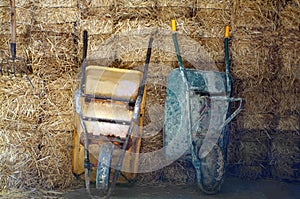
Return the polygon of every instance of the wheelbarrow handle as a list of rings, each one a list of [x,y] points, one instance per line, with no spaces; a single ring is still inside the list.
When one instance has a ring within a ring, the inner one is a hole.
[[[231,102],[239,102],[239,106],[225,121],[223,125],[224,126],[225,126],[235,118],[244,108],[244,102],[245,102],[243,98],[228,98],[228,101]]]
[[[245,102],[243,98],[230,98],[223,96],[225,97],[219,97],[221,96],[216,97],[206,96],[201,96],[201,98],[204,98],[206,102],[213,98],[217,99],[221,99],[230,102],[239,102],[239,107],[227,118],[223,124],[223,126],[225,126],[235,118],[244,108],[244,102]],[[200,117],[202,117],[204,113],[207,109],[209,107],[208,103],[205,103],[203,107],[200,111]]]

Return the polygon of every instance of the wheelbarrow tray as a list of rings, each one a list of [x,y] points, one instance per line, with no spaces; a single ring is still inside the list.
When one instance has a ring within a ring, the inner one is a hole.
[[[121,150],[114,150],[120,147],[127,134],[130,123],[133,113],[133,108],[141,81],[142,77],[142,73],[137,71],[91,65],[87,66],[85,76],[86,76],[84,96],[80,97],[82,112],[88,134],[89,144],[88,148],[91,165],[94,165],[91,169],[91,182],[96,181],[96,175],[99,155],[103,145],[109,142],[113,143],[115,146],[113,151],[108,151],[109,154],[102,154],[104,159],[110,158],[110,167],[114,168],[117,163]],[[140,150],[141,142],[142,125],[144,112],[145,92],[140,111],[140,129],[133,133],[130,139],[130,144],[126,151],[122,168],[122,171],[126,171],[125,176],[127,179],[123,178],[119,178],[119,183],[125,183],[135,178],[138,168],[138,155]],[[80,178],[84,180],[84,145],[83,130],[77,113],[75,116],[75,127],[73,143],[73,155],[72,159],[73,173]]]
[[[226,97],[228,90],[226,87],[226,74],[222,72],[208,71],[204,71],[192,69],[185,69],[186,75],[189,85],[190,90],[189,92],[191,112],[191,132],[189,132],[188,121],[187,101],[186,96],[187,89],[183,81],[181,73],[179,69],[175,69],[169,73],[165,106],[164,131],[164,136],[165,156],[169,159],[177,159],[182,156],[191,154],[190,148],[191,138],[195,144],[200,143],[205,139],[209,139],[210,142],[214,142],[219,144],[221,148],[226,149],[226,144],[227,128],[222,126],[226,119],[229,106],[229,102]]]

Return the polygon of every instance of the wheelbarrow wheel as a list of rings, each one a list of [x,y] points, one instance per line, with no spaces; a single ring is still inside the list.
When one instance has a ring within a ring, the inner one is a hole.
[[[199,151],[199,156],[201,164],[201,179],[198,179],[198,183],[199,187],[204,193],[209,194],[215,194],[219,192],[224,178],[225,168],[224,157],[221,148],[216,143],[212,148],[209,144],[205,146],[211,147],[210,149],[208,148],[207,150],[211,150],[204,157],[200,157],[200,153]],[[206,149],[202,150],[205,151]]]
[[[109,186],[110,172],[110,167],[112,156],[112,154],[114,147],[113,143],[107,142],[100,145],[100,147],[98,161],[96,176],[96,189],[105,192],[107,191]]]

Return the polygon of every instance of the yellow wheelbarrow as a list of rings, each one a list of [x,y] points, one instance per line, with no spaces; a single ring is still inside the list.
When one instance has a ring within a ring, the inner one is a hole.
[[[86,59],[87,49],[87,32],[84,30],[84,48],[82,70],[80,87],[75,94],[76,107],[75,126],[72,163],[73,169],[73,173],[80,178],[85,180],[86,184],[86,189],[90,194],[90,182],[95,182],[97,188],[100,192],[104,192],[108,198],[117,181],[123,183],[134,181],[138,170],[138,156],[141,144],[142,125],[143,121],[146,92],[145,85],[146,78],[151,55],[152,37],[150,39],[144,71],[143,73],[139,71],[106,67],[93,64]]]

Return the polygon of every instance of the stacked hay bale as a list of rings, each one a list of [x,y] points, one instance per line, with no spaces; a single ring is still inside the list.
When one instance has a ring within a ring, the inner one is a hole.
[[[274,84],[277,90],[276,93],[278,97],[278,108],[275,112],[275,115],[277,115],[278,121],[273,137],[272,144],[270,151],[271,156],[270,159],[272,177],[276,179],[295,180],[299,180],[300,176],[299,170],[297,164],[299,164],[300,137],[299,133],[300,127],[300,99],[299,95],[300,91],[300,53],[298,49],[300,48],[300,10],[300,1],[296,0],[290,1],[282,1],[279,7],[278,17],[280,21],[280,25],[278,28],[279,35],[277,43],[279,47],[277,55],[280,63],[280,70],[278,74],[277,80]]]
[[[118,1],[104,0],[57,0],[33,1],[16,1],[17,9],[17,54],[30,61],[33,71],[32,79],[34,90],[25,78],[11,78],[1,77],[0,84],[1,114],[0,149],[5,155],[0,156],[0,183],[3,191],[7,188],[33,188],[62,189],[68,187],[75,182],[71,170],[71,154],[73,123],[73,95],[82,52],[82,31],[89,30],[89,43],[88,56],[110,61],[101,63],[115,67],[143,70],[149,36],[153,32],[155,37],[147,83],[147,98],[144,137],[142,143],[142,153],[157,151],[163,147],[163,122],[165,93],[168,73],[178,66],[171,36],[170,20],[176,18],[179,32],[178,39],[184,62],[187,67],[211,70],[224,70],[223,36],[225,24],[231,26],[231,37],[232,73],[234,77],[234,96],[246,98],[245,111],[234,120],[232,126],[228,160],[232,172],[242,177],[253,178],[272,177],[282,179],[299,179],[296,167],[299,162],[299,99],[299,54],[297,50],[300,46],[299,35],[299,1],[295,0],[284,2],[256,0],[210,0],[196,1],[192,0],[178,1],[165,0],[161,1],[123,0]],[[190,163],[184,160],[178,160],[162,169],[140,175],[139,182],[145,184],[163,182],[194,183],[196,173]],[[9,1],[0,1],[0,14],[0,58],[9,57]],[[139,166],[157,164],[152,159],[148,159]]]
[[[263,1],[259,0],[251,1],[247,1],[235,0],[232,6],[232,71],[235,81],[234,96],[240,96],[246,100],[245,109],[238,117],[232,127],[236,128],[231,133],[231,144],[235,151],[229,151],[229,162],[234,164],[229,165],[237,175],[250,178],[262,178],[268,176],[268,157],[270,141],[270,135],[275,122],[274,111],[277,106],[277,96],[273,86],[273,82],[276,78],[278,70],[279,64],[275,62],[273,55],[277,49],[276,42],[277,32],[275,30],[278,22],[276,20],[276,8],[273,1]]]
[[[33,84],[34,89],[24,77],[1,77],[1,127],[1,148],[2,154],[1,159],[1,191],[8,189],[62,189],[68,187],[75,181],[71,171],[71,154],[73,123],[72,101],[73,89],[77,71],[77,45],[74,41],[76,24],[78,16],[77,3],[73,1],[16,1],[17,23],[17,55],[27,60],[33,70],[33,74],[29,76]],[[9,56],[9,26],[10,22],[9,1],[4,1],[1,5],[1,37],[1,58]]]
[[[242,176],[257,178],[267,177],[281,178],[288,168],[292,169],[287,173],[290,179],[297,180],[296,172],[292,167],[300,161],[296,158],[286,159],[288,154],[280,153],[275,148],[280,146],[282,135],[282,131],[290,132],[299,131],[299,89],[299,81],[296,74],[299,73],[299,60],[296,51],[299,41],[299,26],[296,24],[299,17],[299,11],[286,5],[282,2],[264,1],[234,1],[233,15],[232,20],[233,33],[232,44],[233,73],[236,78],[236,84],[235,93],[240,96],[246,99],[245,111],[239,116],[234,125],[235,130],[235,134],[231,134],[233,148],[242,143],[244,147],[253,146],[246,154],[242,154],[241,159],[237,157],[232,157],[233,167],[235,166],[235,172]],[[289,157],[294,157],[300,148],[296,147],[299,143],[298,135],[294,133],[287,133],[286,138],[292,142],[286,146],[293,155]],[[294,19],[287,19],[286,10],[294,10],[291,16],[298,16]],[[257,150],[253,153],[260,157],[257,162],[255,157],[250,159],[244,157],[251,157],[251,152],[255,149]],[[239,150],[229,152],[238,156],[243,152]],[[296,1],[293,1],[292,6],[299,6]],[[254,170],[254,174],[248,175],[250,170]],[[295,25],[292,29],[290,23],[295,23]],[[284,165],[283,170],[280,169],[282,164]],[[254,148],[253,143],[256,143]]]
[[[0,188],[0,192],[9,189],[19,189],[33,187],[37,184],[38,178],[38,170],[37,165],[39,157],[39,151],[38,146],[42,138],[41,133],[37,130],[39,122],[39,116],[42,110],[41,95],[43,87],[42,81],[37,77],[31,75],[30,78],[35,87],[34,89],[26,78],[16,77],[11,73],[9,77],[6,73],[0,78],[0,95],[1,103],[0,110],[1,114],[0,121],[1,128],[0,135],[0,149],[1,153],[0,160]],[[31,19],[31,2],[25,1],[16,1],[17,9],[16,7],[17,35],[16,41],[17,45],[17,56],[28,60],[28,50]],[[10,12],[9,1],[1,1],[0,6],[0,55],[0,59],[6,59],[10,57]]]
[[[42,135],[42,139],[40,143],[40,151],[41,155],[39,163],[39,181],[42,187],[48,189],[69,187],[74,181],[74,177],[71,171],[71,157],[73,126],[74,121],[73,116],[73,100],[74,86],[76,81],[78,69],[78,24],[80,13],[77,7],[77,1],[65,0],[61,1],[34,1],[32,4],[32,20],[30,52],[32,59],[33,72],[43,80],[45,87],[45,94],[43,98],[43,109],[40,115],[40,122],[38,129]]]

